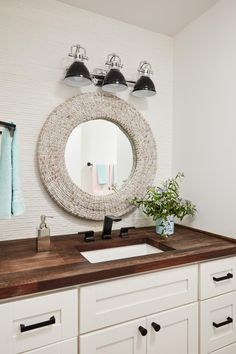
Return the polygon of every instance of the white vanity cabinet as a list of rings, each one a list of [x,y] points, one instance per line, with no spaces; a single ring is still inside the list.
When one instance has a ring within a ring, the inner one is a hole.
[[[150,273],[81,287],[80,292],[80,354],[157,354],[172,354],[173,350],[177,354],[198,354],[198,306],[197,302],[198,296],[198,265],[179,268]]]
[[[141,353],[150,354],[207,354],[236,354],[236,257],[228,257],[195,265],[187,266],[108,281],[81,287],[80,292],[80,335],[79,344],[80,350],[79,354],[116,354],[120,353],[131,354]],[[140,325],[147,330],[146,336],[142,336],[139,330]]]
[[[150,272],[89,284],[75,288],[42,295],[37,295],[18,300],[0,303],[0,354],[174,354],[236,354],[236,257],[229,257],[203,263]]]

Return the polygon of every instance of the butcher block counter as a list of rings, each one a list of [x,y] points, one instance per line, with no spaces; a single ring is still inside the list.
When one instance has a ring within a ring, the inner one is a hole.
[[[102,240],[100,232],[95,234],[95,242],[85,242],[83,235],[79,234],[60,235],[51,237],[51,250],[47,252],[36,252],[36,238],[0,242],[0,299],[5,299],[83,284],[119,277],[195,263],[236,255],[236,240],[183,226],[176,225],[175,234],[167,239],[162,239],[155,232],[154,227],[138,228],[130,230],[127,238],[121,238],[118,231],[113,231],[111,240]],[[82,256],[80,252],[98,249],[140,244],[146,243],[162,250],[162,253],[148,255],[116,260],[97,263],[91,263]]]

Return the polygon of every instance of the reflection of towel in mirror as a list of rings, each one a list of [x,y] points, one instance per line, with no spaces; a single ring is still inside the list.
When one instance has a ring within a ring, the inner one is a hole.
[[[112,192],[111,188],[114,182],[113,179],[113,164],[94,164],[92,168],[92,194],[95,195],[106,195]],[[99,175],[100,172],[100,177]]]
[[[9,130],[7,128],[3,129],[1,145],[0,170],[0,218],[6,219],[11,217],[11,215],[19,215],[23,213],[25,209],[24,204],[21,187],[19,171],[18,148],[18,140],[17,131],[15,130],[13,139],[11,138]]]
[[[109,176],[109,165],[105,164],[98,164],[96,165],[97,173],[97,181],[99,185],[104,185],[108,184]]]

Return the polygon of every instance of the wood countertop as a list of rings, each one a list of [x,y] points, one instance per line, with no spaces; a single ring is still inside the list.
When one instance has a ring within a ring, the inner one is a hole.
[[[36,238],[0,242],[0,299],[6,299],[19,296],[97,281],[122,276],[136,274],[142,272],[150,271],[199,262],[226,256],[236,255],[236,240],[198,230],[176,225],[175,234],[167,239],[163,240],[156,234],[153,227],[133,229],[129,231],[129,238],[121,239],[118,235],[118,231],[113,231],[112,240],[101,240],[101,235],[97,233],[95,242],[85,243],[82,235],[71,235],[55,236],[51,238],[51,251],[36,253]],[[83,251],[144,243],[159,247],[166,251],[161,253],[112,261],[90,264],[79,252]]]

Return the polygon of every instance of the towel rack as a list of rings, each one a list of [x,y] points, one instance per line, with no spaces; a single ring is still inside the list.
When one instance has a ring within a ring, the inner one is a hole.
[[[11,123],[0,121],[0,126],[4,127],[9,129],[11,134],[13,134],[16,128],[16,125],[12,123]],[[0,133],[1,134],[2,134],[1,130]]]

